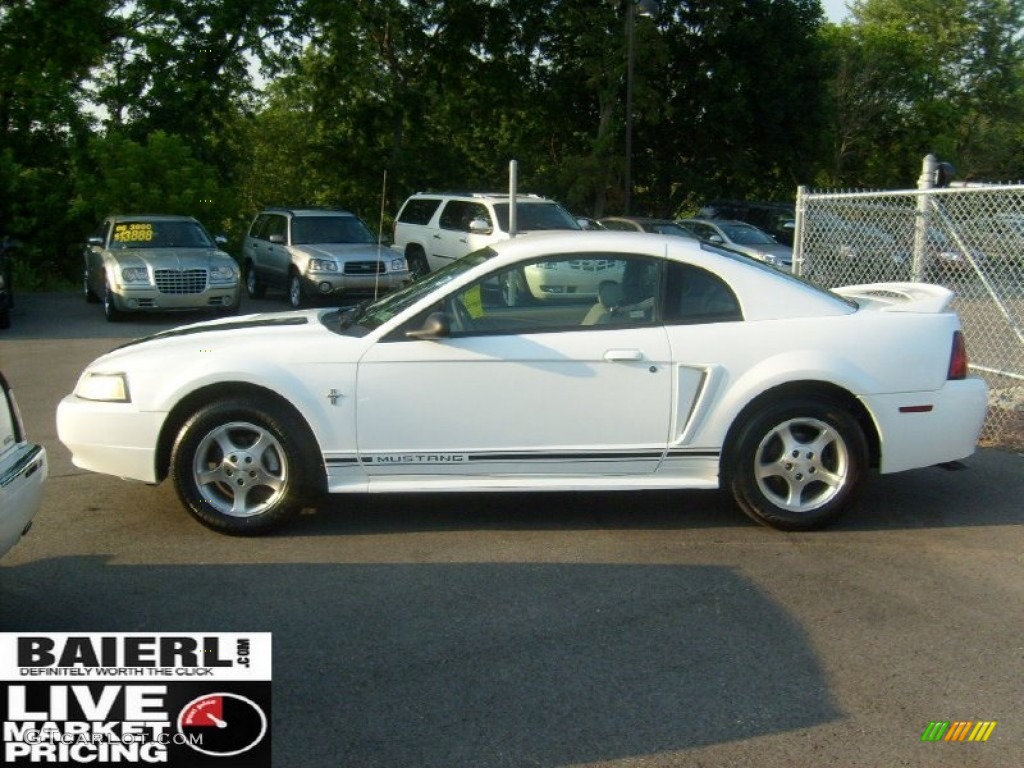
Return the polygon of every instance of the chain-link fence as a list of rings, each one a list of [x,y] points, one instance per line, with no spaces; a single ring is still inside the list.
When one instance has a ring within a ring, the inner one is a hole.
[[[962,319],[972,370],[986,378],[990,387],[989,415],[982,434],[982,445],[1024,450],[1024,185],[1002,185],[885,192],[810,192],[803,188],[798,192],[794,246],[794,271],[826,287],[885,281],[925,281],[945,285],[957,293],[953,306]]]

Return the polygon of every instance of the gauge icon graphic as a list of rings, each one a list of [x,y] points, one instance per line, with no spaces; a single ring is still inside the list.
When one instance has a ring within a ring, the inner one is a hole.
[[[177,731],[185,737],[185,742],[191,749],[207,755],[218,757],[230,757],[249,751],[259,744],[267,732],[267,716],[259,705],[247,697],[235,693],[219,692],[197,697],[183,707],[177,718]]]

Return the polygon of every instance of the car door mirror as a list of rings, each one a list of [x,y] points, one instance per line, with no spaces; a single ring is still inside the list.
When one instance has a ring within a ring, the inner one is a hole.
[[[217,235],[214,239],[216,245],[222,248],[226,248],[228,244],[228,239],[225,235],[221,234],[222,235]]]
[[[88,246],[101,247],[103,246],[103,238],[98,236],[92,236],[88,238],[87,243]]]
[[[490,222],[485,219],[477,218],[469,222],[469,229],[471,233],[485,235],[491,234],[493,230]]]
[[[285,242],[284,236],[280,234],[273,234],[268,237],[269,242],[279,245],[283,245]]]
[[[451,330],[451,322],[448,314],[441,312],[432,312],[425,319],[422,326],[417,329],[413,329],[406,332],[406,336],[413,339],[428,340],[449,337]]]
[[[717,234],[713,234],[708,237],[709,242],[719,245],[721,245],[725,242],[723,237]]]

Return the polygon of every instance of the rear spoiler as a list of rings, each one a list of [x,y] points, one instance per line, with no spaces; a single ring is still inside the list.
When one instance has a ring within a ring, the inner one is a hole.
[[[953,291],[941,286],[925,283],[901,282],[886,282],[838,287],[830,290],[842,297],[856,301],[863,305],[873,304],[881,311],[895,312],[938,313],[946,311],[955,295]]]

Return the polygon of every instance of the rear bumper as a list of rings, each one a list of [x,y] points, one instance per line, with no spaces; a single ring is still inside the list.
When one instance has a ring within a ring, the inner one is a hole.
[[[880,472],[888,473],[929,466],[966,457],[974,453],[987,412],[988,387],[984,380],[976,378],[947,382],[938,391],[867,396],[861,398],[875,419],[881,446]]]

